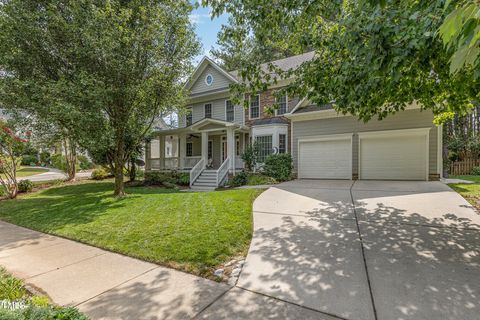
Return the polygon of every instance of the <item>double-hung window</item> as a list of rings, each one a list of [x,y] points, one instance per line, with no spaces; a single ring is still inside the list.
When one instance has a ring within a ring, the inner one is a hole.
[[[283,96],[277,100],[278,107],[277,111],[277,115],[282,115],[286,113],[287,113],[288,107],[288,102],[286,94],[285,96]]]
[[[226,121],[231,122],[235,121],[234,120],[234,106],[231,100],[226,100]]]
[[[278,152],[281,153],[286,153],[286,134],[279,134],[279,143]]]
[[[193,117],[192,112],[192,108],[191,108],[187,110],[186,117],[186,126],[188,126],[192,125]]]
[[[256,140],[258,151],[258,162],[261,163],[265,162],[265,158],[266,159],[268,155],[272,154],[272,136],[270,135],[267,135],[263,136],[258,136],[257,135]]]
[[[186,155],[187,157],[191,157],[193,154],[193,143],[191,142],[187,142],[186,145]]]
[[[208,159],[212,159],[213,157],[213,142],[214,141],[210,140],[208,142]]]
[[[212,118],[212,104],[205,104],[204,107],[204,117],[207,118]]]
[[[260,106],[259,95],[255,95],[250,97],[250,119],[252,119],[259,118],[260,114]]]

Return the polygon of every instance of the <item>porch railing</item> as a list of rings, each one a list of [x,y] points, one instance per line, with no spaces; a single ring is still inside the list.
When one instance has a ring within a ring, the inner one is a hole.
[[[190,171],[190,188],[194,182],[200,175],[204,169],[205,167],[205,162],[203,158],[197,162],[197,163]]]
[[[227,157],[220,167],[216,172],[216,185],[219,186],[224,179],[225,177],[228,173],[229,169],[230,159]]]
[[[203,158],[200,156],[191,156],[193,157],[188,157],[184,158],[184,167],[187,168],[192,168]]]

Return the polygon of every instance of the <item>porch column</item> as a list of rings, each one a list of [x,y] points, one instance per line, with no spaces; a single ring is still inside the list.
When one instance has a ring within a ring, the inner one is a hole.
[[[160,169],[165,169],[165,135],[164,137],[163,135],[158,137],[159,141],[159,151],[160,159],[159,163]]]
[[[233,127],[228,127],[227,130],[227,156],[230,160],[230,164],[229,169],[231,173],[235,174],[235,156],[236,152],[235,151],[236,147],[234,129]]]
[[[208,163],[208,132],[202,132],[201,135],[201,155],[205,165],[209,164]]]
[[[186,135],[185,133],[181,133],[180,135],[179,133],[179,167],[180,169],[184,169],[185,167],[186,147]]]

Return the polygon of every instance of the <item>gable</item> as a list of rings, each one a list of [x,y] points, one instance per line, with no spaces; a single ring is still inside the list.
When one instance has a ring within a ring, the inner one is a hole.
[[[208,64],[195,80],[195,82],[191,85],[190,92],[192,95],[199,94],[205,92],[216,91],[224,89],[228,89],[230,84],[233,83],[233,80],[228,78],[229,77],[210,64]],[[207,85],[206,78],[209,73],[213,78],[213,82],[211,85]]]

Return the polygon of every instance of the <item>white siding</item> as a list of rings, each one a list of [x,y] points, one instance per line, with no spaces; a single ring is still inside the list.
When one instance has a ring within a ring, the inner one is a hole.
[[[196,81],[193,85],[190,90],[192,95],[210,91],[214,91],[223,89],[227,89],[232,81],[223,74],[209,64],[205,69],[199,76]],[[213,77],[213,82],[211,86],[208,86],[205,81],[205,79],[208,74],[211,74]]]
[[[228,99],[218,99],[216,100],[208,101],[192,105],[192,115],[193,123],[196,123],[204,118],[204,105],[209,103],[212,104],[212,118],[214,119],[226,121],[226,114],[225,101]],[[242,106],[237,106],[237,104],[234,108],[234,122],[240,124],[244,125],[243,110],[244,110]],[[185,127],[185,114],[179,115],[179,127]]]
[[[352,116],[315,120],[293,122],[293,134],[292,153],[295,168],[298,168],[297,164],[298,160],[298,139],[315,136],[336,134],[353,133],[353,148],[352,152],[353,168],[353,175],[358,174],[358,145],[359,139],[356,133],[363,132],[400,129],[423,128],[430,127],[429,140],[429,174],[437,174],[438,139],[437,141],[438,130],[433,123],[433,115],[431,111],[427,110],[422,111],[418,110],[408,110],[399,112],[395,115],[391,115],[382,121],[372,120],[365,124]]]

